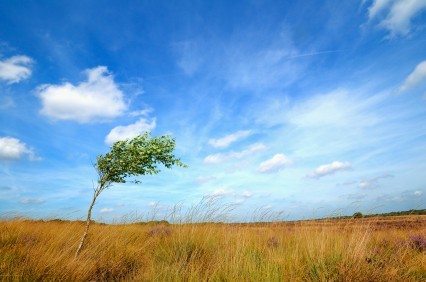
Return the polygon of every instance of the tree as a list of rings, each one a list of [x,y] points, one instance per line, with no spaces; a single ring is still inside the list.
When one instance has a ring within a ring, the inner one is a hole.
[[[152,138],[148,132],[143,135],[139,135],[132,139],[123,141],[118,141],[113,144],[110,151],[104,155],[98,155],[96,164],[94,166],[98,174],[97,186],[94,190],[93,198],[88,210],[85,230],[75,255],[76,258],[81,250],[87,235],[91,221],[91,212],[97,198],[101,192],[110,187],[115,183],[126,183],[128,178],[132,176],[147,175],[152,175],[161,172],[157,165],[162,163],[166,168],[170,168],[174,165],[182,167],[188,167],[174,156],[173,152],[175,148],[175,140],[168,135]],[[136,183],[141,183],[137,180],[132,181]]]
[[[356,212],[353,214],[353,218],[362,218],[363,216],[364,215],[360,212]]]

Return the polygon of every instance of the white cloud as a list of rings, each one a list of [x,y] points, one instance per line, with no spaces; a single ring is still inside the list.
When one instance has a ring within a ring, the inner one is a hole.
[[[210,193],[206,195],[208,196],[221,197],[232,196],[236,195],[236,192],[232,190],[221,188],[219,188],[214,190]]]
[[[113,211],[115,209],[111,208],[102,208],[100,211],[100,213],[109,213]]]
[[[266,148],[262,143],[255,143],[245,150],[237,152],[232,152],[220,154],[221,153],[217,154],[208,155],[208,156],[204,158],[204,163],[207,164],[217,164],[234,159],[241,159],[249,156],[252,155],[257,152],[262,151]]]
[[[151,108],[146,108],[141,110],[135,111],[133,111],[129,113],[130,116],[135,117],[141,116],[146,117],[154,110]]]
[[[229,146],[230,144],[235,142],[239,140],[249,136],[251,133],[251,131],[250,130],[247,130],[243,131],[238,131],[232,134],[230,134],[218,139],[210,139],[208,142],[210,145],[216,148],[225,148]]]
[[[258,172],[265,173],[271,173],[279,171],[279,170],[288,165],[292,165],[292,161],[287,157],[283,154],[277,154],[272,157],[272,158],[265,161],[260,164],[257,170]]]
[[[29,147],[18,139],[11,137],[0,137],[0,160],[16,160],[20,159],[25,155],[27,155],[30,160],[39,160],[39,158],[34,154],[33,149]]]
[[[139,134],[143,134],[143,133],[152,131],[156,126],[156,121],[155,117],[150,123],[145,118],[141,118],[136,122],[132,124],[125,126],[118,126],[112,129],[106,137],[105,142],[106,144],[111,145],[116,141],[130,139],[135,137]]]
[[[242,195],[243,197],[248,198],[253,196],[254,195],[253,192],[247,190],[243,192]]]
[[[151,200],[148,204],[149,207],[154,207],[158,206],[158,202],[152,201]]]
[[[312,172],[306,175],[307,177],[312,178],[318,178],[335,173],[335,172],[350,169],[352,165],[348,162],[343,162],[335,161],[329,164],[325,164],[320,166]]]
[[[234,202],[236,205],[240,205],[244,203],[245,201],[245,199],[238,199]]]
[[[8,82],[9,84],[16,83],[29,77],[32,73],[31,67],[33,60],[26,56],[14,56],[0,62],[0,79]]]
[[[379,26],[386,29],[390,32],[390,36],[403,35],[408,35],[411,29],[411,21],[421,12],[426,8],[426,1],[422,0],[375,0],[369,8],[368,10],[369,14],[369,19],[372,20],[378,18],[382,18],[381,15],[385,14],[383,19],[380,21]]]
[[[386,174],[386,175],[379,176],[368,179],[364,179],[362,180],[358,183],[358,187],[363,189],[374,188],[378,186],[378,181],[382,179],[389,178],[393,177],[393,175]]]
[[[42,108],[40,113],[51,118],[61,120],[73,120],[81,123],[85,123],[98,120],[113,118],[122,115],[127,107],[123,99],[123,94],[115,82],[112,75],[108,71],[106,66],[100,66],[95,68],[86,70],[87,80],[76,85],[70,83],[66,83],[59,85],[53,85],[49,84],[43,85],[38,88],[39,96],[42,103]]]
[[[422,61],[424,62],[419,63],[406,79],[403,84],[400,88],[400,91],[406,91],[411,88],[417,85],[426,80],[426,61]]]
[[[30,205],[38,205],[44,203],[44,200],[40,199],[35,199],[27,198],[23,198],[25,199],[21,199],[20,202],[21,204]]]
[[[424,193],[421,191],[415,191],[414,194],[416,196],[420,196]]]
[[[384,9],[390,4],[392,4],[393,0],[375,0],[371,6],[369,8],[369,17],[370,19],[373,18],[378,15],[378,13],[382,11]]]

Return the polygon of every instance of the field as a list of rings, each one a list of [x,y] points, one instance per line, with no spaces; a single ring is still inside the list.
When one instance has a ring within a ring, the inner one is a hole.
[[[78,257],[73,258],[84,228],[84,222],[54,220],[46,221],[34,221],[18,219],[0,221],[0,281],[7,281],[426,281],[426,216],[413,216],[377,217],[369,218],[239,224],[208,223],[176,224],[159,223],[111,224],[92,224],[85,247]]]

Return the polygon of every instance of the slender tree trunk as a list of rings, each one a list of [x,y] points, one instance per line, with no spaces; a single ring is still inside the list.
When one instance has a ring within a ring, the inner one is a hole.
[[[83,246],[85,240],[87,236],[89,228],[91,221],[91,212],[94,205],[97,197],[102,189],[99,189],[102,187],[98,187],[95,191],[92,201],[88,210],[87,220],[86,223],[86,227],[77,250],[75,254],[75,259],[78,256]]]

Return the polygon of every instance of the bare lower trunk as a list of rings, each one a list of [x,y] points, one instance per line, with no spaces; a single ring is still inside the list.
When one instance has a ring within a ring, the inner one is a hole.
[[[89,228],[91,221],[91,212],[94,205],[96,199],[99,194],[100,189],[98,188],[95,192],[90,206],[88,210],[87,220],[86,223],[86,227],[77,250],[75,254],[75,259],[78,256],[83,246],[85,240],[87,236]]]

